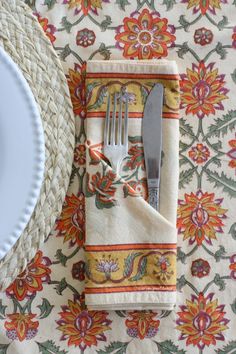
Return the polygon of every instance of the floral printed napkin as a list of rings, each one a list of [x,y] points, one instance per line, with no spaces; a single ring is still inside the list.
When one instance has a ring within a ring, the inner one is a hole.
[[[179,78],[175,61],[141,61],[137,62],[117,61],[94,61],[87,64],[86,84],[87,92],[87,155],[86,170],[87,174],[86,191],[86,240],[87,278],[85,292],[85,301],[89,308],[98,309],[138,309],[147,308],[172,309],[176,299],[176,218],[178,183],[178,155],[179,133],[178,125],[179,111]],[[163,149],[160,190],[160,213],[153,209],[145,200],[147,196],[147,191],[141,131],[143,112],[145,101],[153,85],[158,82],[164,85],[163,130]],[[112,96],[121,89],[129,99],[129,147],[128,156],[124,159],[120,175],[115,175],[103,153],[103,134],[108,92]]]

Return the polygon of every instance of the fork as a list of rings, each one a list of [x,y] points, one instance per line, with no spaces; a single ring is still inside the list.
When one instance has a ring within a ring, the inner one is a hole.
[[[114,102],[112,116],[110,119],[111,111],[111,97],[112,96],[108,95],[107,107],[106,114],[104,132],[104,154],[109,160],[114,171],[118,174],[122,160],[128,155],[128,97],[120,93],[116,92],[114,95]],[[123,99],[125,99],[124,108],[124,124],[122,124],[122,117]],[[118,117],[118,123],[116,118],[117,108],[119,104]]]

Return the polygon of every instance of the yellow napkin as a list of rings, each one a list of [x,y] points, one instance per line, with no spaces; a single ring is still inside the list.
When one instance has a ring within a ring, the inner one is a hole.
[[[123,310],[132,309],[172,309],[176,301],[176,216],[178,185],[179,107],[179,77],[175,61],[154,61],[92,61],[87,63],[86,87],[87,91],[87,158],[86,167],[87,171],[86,188],[86,244],[85,248],[87,265],[87,275],[85,293],[85,300],[89,309]],[[148,196],[141,134],[142,120],[145,100],[153,85],[158,82],[164,84],[163,128],[163,151],[160,186],[160,212],[155,211],[146,201]],[[112,171],[107,160],[103,154],[103,133],[108,91],[111,95],[121,89],[125,91],[129,101],[129,155],[123,162],[119,176]]]

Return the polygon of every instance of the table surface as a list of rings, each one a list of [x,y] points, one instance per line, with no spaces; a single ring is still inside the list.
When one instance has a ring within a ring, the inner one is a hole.
[[[61,215],[53,231],[27,268],[0,297],[0,353],[10,354],[21,353],[65,354],[82,353],[112,354],[155,353],[230,353],[236,351],[236,222],[235,218],[236,202],[236,111],[234,96],[236,85],[236,66],[235,62],[236,44],[236,12],[235,1],[211,0],[205,2],[198,0],[176,2],[172,0],[43,0],[27,0],[59,56],[68,79],[76,119],[77,133],[73,171],[70,186]],[[85,173],[85,139],[84,120],[85,114],[83,82],[86,59],[157,58],[161,56],[177,61],[181,76],[180,167],[178,219],[178,293],[176,311],[88,312],[84,305],[83,291],[84,285],[84,257],[83,246],[85,235],[85,218],[83,184]]]

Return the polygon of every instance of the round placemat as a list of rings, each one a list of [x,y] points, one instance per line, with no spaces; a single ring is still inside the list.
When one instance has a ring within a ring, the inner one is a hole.
[[[18,274],[24,270],[27,264],[33,257],[52,229],[56,219],[60,214],[68,186],[72,167],[74,144],[74,117],[67,83],[60,62],[49,41],[28,6],[18,0],[0,0],[0,44],[11,57],[21,70],[31,89],[39,108],[44,129],[45,147],[45,168],[44,179],[38,201],[30,220],[21,236],[12,248],[0,262],[0,290],[4,290],[15,279]]]

